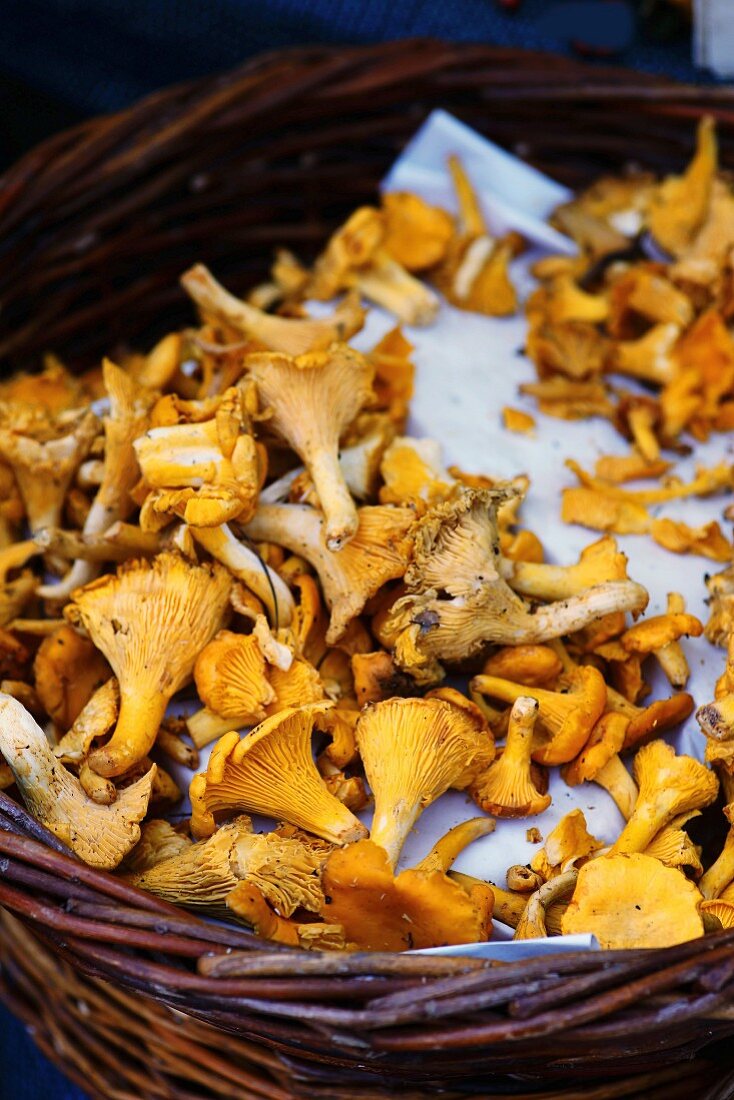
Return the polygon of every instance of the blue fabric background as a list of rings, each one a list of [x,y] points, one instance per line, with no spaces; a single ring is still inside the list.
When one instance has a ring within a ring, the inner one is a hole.
[[[260,51],[311,42],[370,42],[420,35],[565,51],[574,37],[627,43],[614,62],[690,80],[697,77],[689,61],[690,45],[684,40],[664,44],[648,39],[635,26],[631,5],[619,0],[525,0],[518,12],[506,12],[493,0],[226,0],[3,0],[0,42],[0,114],[3,118],[4,146],[0,137],[0,153],[8,158],[47,133],[82,116],[119,108],[158,86],[229,67]],[[21,1026],[0,1007],[0,1100],[83,1100],[83,1095],[42,1058]]]

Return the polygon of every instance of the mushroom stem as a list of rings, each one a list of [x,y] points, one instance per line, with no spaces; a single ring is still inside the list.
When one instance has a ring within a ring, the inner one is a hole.
[[[638,790],[637,785],[618,754],[612,757],[594,776],[594,781],[603,787],[610,794],[626,821],[631,817],[638,797]]]
[[[546,913],[550,905],[571,894],[575,887],[579,871],[571,870],[548,881],[531,895],[513,936],[513,940],[543,938],[547,936]]]
[[[591,622],[613,612],[623,611],[638,612],[644,609],[648,601],[648,593],[644,587],[632,580],[604,582],[589,589],[581,595],[575,596],[535,608],[532,616],[528,615],[528,631],[531,636],[523,637],[523,641],[542,642],[581,630]]]
[[[168,695],[160,693],[152,696],[134,694],[122,695],[119,718],[111,738],[106,744],[90,753],[89,762],[91,769],[101,776],[110,777],[121,775],[140,761],[141,757],[147,754],[153,746],[158,729],[165,715],[168,701]],[[141,733],[146,733],[145,742],[141,742]]]
[[[197,749],[201,749],[226,733],[243,728],[252,723],[247,720],[249,716],[243,716],[245,720],[241,721],[237,718],[228,718],[220,716],[207,707],[203,707],[187,718],[186,722],[189,733]]]
[[[712,702],[699,707],[696,713],[696,718],[705,736],[720,741],[728,741],[734,737],[734,693],[729,693]]]
[[[447,872],[464,849],[475,840],[493,832],[496,826],[494,819],[486,817],[476,817],[454,827],[439,839],[427,855],[413,869],[426,872],[437,871]]]
[[[277,627],[282,627],[290,624],[295,608],[293,597],[288,587],[279,575],[267,566],[257,553],[236,538],[227,523],[215,528],[190,528],[192,535],[212,556],[223,564],[257,596],[266,607],[271,622]]]
[[[734,881],[734,826],[728,832],[724,846],[718,858],[705,873],[700,880],[699,888],[703,896],[708,900],[716,899]]]
[[[328,549],[336,553],[356,533],[359,523],[356,507],[342,475],[338,456],[325,449],[314,452],[310,459],[310,472],[316,492],[323,508],[325,519],[324,532]]]

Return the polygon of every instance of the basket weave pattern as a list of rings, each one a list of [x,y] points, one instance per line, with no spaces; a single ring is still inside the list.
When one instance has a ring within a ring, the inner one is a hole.
[[[734,1034],[734,931],[665,950],[555,956],[499,967],[471,960],[411,956],[306,954],[264,943],[246,931],[209,924],[82,864],[6,796],[0,795],[0,903],[10,914],[0,935],[1,995],[34,1028],[37,1039],[95,1097],[379,1097],[396,1088],[408,1099],[435,1091],[595,1099],[617,1096],[727,1097],[734,1087],[711,1062],[710,1044]],[[176,278],[191,262],[204,259],[237,290],[265,273],[273,246],[290,246],[308,255],[357,204],[370,200],[389,163],[429,110],[441,105],[566,183],[577,184],[633,160],[659,171],[681,165],[690,150],[694,119],[705,109],[718,118],[724,165],[734,166],[734,90],[688,88],[550,57],[485,47],[406,42],[358,50],[314,48],[268,56],[235,73],[165,91],[118,115],[89,122],[49,140],[0,179],[0,361],[25,367],[51,347],[80,367],[123,338],[153,337],[158,323],[168,330],[188,315]]]

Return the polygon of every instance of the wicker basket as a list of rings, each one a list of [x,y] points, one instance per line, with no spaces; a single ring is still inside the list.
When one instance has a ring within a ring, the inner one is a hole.
[[[499,967],[467,959],[407,956],[310,954],[269,946],[245,931],[206,923],[80,863],[11,800],[0,794],[0,904],[22,922],[6,916],[0,933],[1,995],[32,1028],[38,1044],[94,1096],[109,1098],[344,1097],[499,1095],[594,1100],[610,1097],[732,1097],[734,1080],[726,1074],[727,1038],[734,1034],[734,933],[723,933],[667,950],[555,956]],[[684,87],[641,76],[518,51],[420,41],[360,49],[307,49],[266,56],[234,73],[165,91],[116,116],[87,122],[32,151],[0,181],[0,360],[25,367],[50,347],[80,368],[120,339],[150,338],[188,315],[176,278],[187,265],[203,258],[236,289],[264,274],[273,246],[289,245],[307,255],[348,211],[374,196],[376,182],[430,108],[441,105],[566,183],[577,184],[632,160],[659,171],[679,166],[691,150],[694,119],[707,110],[719,119],[723,163],[734,168],[734,89]]]

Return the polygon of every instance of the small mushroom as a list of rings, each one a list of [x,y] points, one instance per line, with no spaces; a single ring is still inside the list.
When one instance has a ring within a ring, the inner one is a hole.
[[[479,807],[486,812],[501,817],[519,817],[532,816],[543,812],[551,803],[551,796],[539,791],[533,776],[531,762],[535,723],[538,715],[538,701],[528,696],[520,696],[514,702],[510,713],[506,744],[498,758],[483,772],[476,777],[470,787],[470,794]]]
[[[634,760],[634,772],[640,791],[632,814],[610,852],[627,854],[644,851],[656,835],[679,814],[705,807],[716,799],[719,787],[718,779],[709,768],[690,757],[683,755],[677,756],[673,748],[661,740],[655,740],[639,749]]]
[[[315,950],[342,950],[346,948],[343,928],[337,924],[328,924],[317,922],[303,923],[280,916],[268,904],[262,891],[248,881],[242,881],[231,891],[226,900],[227,908],[239,918],[249,924],[258,935],[265,939],[293,947]]]
[[[487,884],[471,884],[467,890],[440,871],[406,870],[394,877],[387,853],[370,839],[338,850],[329,856],[323,871],[322,884],[326,900],[321,913],[323,919],[342,925],[348,943],[366,951],[397,951],[485,941],[490,937],[494,895]]]
[[[699,122],[696,153],[682,176],[670,176],[653,189],[648,214],[649,227],[656,240],[666,251],[675,256],[684,253],[703,224],[708,211],[718,164],[718,153],[714,122],[712,117],[706,116]]]
[[[34,664],[35,686],[46,712],[62,733],[66,732],[73,724],[96,691],[112,675],[109,664],[93,643],[68,624],[64,623],[43,639],[36,653]]]
[[[375,801],[375,810],[370,834],[372,841],[386,851],[391,867],[395,866],[406,838],[422,811],[450,788],[466,789],[477,771],[488,764],[494,753],[493,742],[480,724],[463,709],[439,699],[395,699],[373,704],[362,713],[356,726],[356,739],[366,776]]]
[[[114,523],[127,519],[135,507],[130,494],[139,477],[139,470],[132,443],[146,428],[152,406],[157,395],[141,386],[126,372],[109,360],[105,360],[102,367],[104,383],[109,399],[109,412],[103,419],[105,438],[104,462],[101,482],[83,526],[82,536],[104,535]],[[55,600],[66,600],[74,589],[91,581],[98,571],[93,564],[78,558],[72,568],[58,584],[42,586],[39,590],[40,597]]]
[[[380,504],[396,504],[413,507],[421,515],[427,508],[451,498],[458,490],[458,483],[443,466],[441,447],[437,441],[429,438],[396,437],[383,454],[380,470],[384,483],[379,492]]]
[[[584,781],[593,781],[606,789],[627,821],[631,817],[638,795],[637,786],[619,755],[624,746],[629,719],[620,713],[606,712],[594,725],[588,740],[577,757],[563,766],[562,774],[568,786],[575,786]]]
[[[314,722],[329,704],[319,703],[285,710],[265,720],[243,740],[234,732],[226,734],[214,747],[206,772],[193,777],[190,789],[192,808],[192,831],[197,838],[211,835],[215,828],[214,813],[243,810],[286,820],[335,844],[349,843],[366,835],[366,829],[353,814],[329,793],[317,771],[311,752],[311,739]]]
[[[522,940],[544,938],[548,935],[546,912],[553,904],[563,900],[574,892],[577,882],[578,872],[574,869],[552,878],[532,893],[515,930],[513,940]]]
[[[300,907],[318,913],[324,901],[320,883],[320,873],[323,860],[298,840],[284,838],[275,833],[253,833],[249,818],[242,818],[220,828],[207,840],[184,846],[170,857],[128,877],[129,882],[166,900],[186,907],[214,909],[222,908],[230,892],[243,880],[255,885],[270,904],[287,917]]]
[[[249,378],[254,380],[262,404],[273,412],[269,426],[287,441],[304,462],[312,479],[324,517],[324,528],[327,547],[332,551],[341,550],[356,533],[358,525],[357,511],[339,465],[339,441],[372,394],[373,367],[365,357],[344,345],[334,345],[330,350],[292,358],[283,354],[263,353],[248,356]]]
[[[0,750],[12,772],[26,806],[32,814],[88,864],[103,869],[115,868],[139,840],[141,822],[147,811],[156,770],[155,765],[139,780],[120,792],[112,805],[99,805],[87,797],[78,780],[56,759],[44,733],[21,704],[7,695],[0,695]]]
[[[495,677],[480,674],[470,682],[473,690],[510,703],[523,696],[531,696],[539,702],[539,713],[532,756],[537,763],[548,765],[563,764],[574,758],[586,742],[593,727],[603,713],[607,702],[607,689],[603,677],[594,666],[579,666],[561,679],[562,690],[552,691],[541,688],[531,688]]]
[[[259,507],[252,521],[246,526],[245,531],[250,537],[275,543],[304,558],[317,572],[331,617],[326,639],[329,646],[338,641],[352,620],[362,612],[366,603],[386,582],[402,577],[410,557],[412,544],[408,533],[416,520],[411,509],[385,506],[368,506],[358,509],[358,531],[338,554],[331,552],[326,544],[325,521],[318,511],[305,505],[268,505]]]
[[[120,685],[121,703],[119,719],[110,741],[90,754],[89,762],[93,770],[106,777],[121,775],[149,753],[171,697],[189,680],[198,653],[219,630],[228,605],[231,579],[221,565],[194,566],[177,554],[166,552],[156,557],[152,563],[134,561],[119,567],[116,574],[107,575],[74,593],[73,601],[65,609],[65,615],[71,623],[83,627],[108,660]]]
[[[603,843],[589,833],[583,812],[580,808],[576,808],[563,816],[547,837],[543,848],[534,855],[530,865],[531,869],[542,876],[542,880],[546,882],[571,870],[576,870],[604,847]]]
[[[702,899],[698,890],[679,870],[667,867],[647,854],[612,854],[589,862],[580,869],[575,890],[561,923],[563,934],[593,933],[604,949],[646,948],[671,946],[702,936],[704,929],[699,907]]]
[[[483,674],[523,683],[529,686],[543,686],[557,679],[563,670],[562,662],[552,647],[540,645],[505,646],[498,650],[487,659],[482,670]]]
[[[579,595],[596,585],[611,581],[628,579],[626,555],[618,550],[616,541],[611,536],[605,536],[581,550],[578,564],[566,567],[543,563],[502,560],[502,572],[509,585],[521,595],[540,600],[560,600]]]
[[[203,264],[197,264],[182,276],[181,283],[188,294],[204,312],[230,325],[245,337],[275,351],[291,355],[299,355],[326,348],[334,342],[347,340],[362,328],[365,315],[358,301],[350,297],[345,298],[330,317],[320,319],[283,317],[269,314],[235,297],[216,281],[209,270]]]

